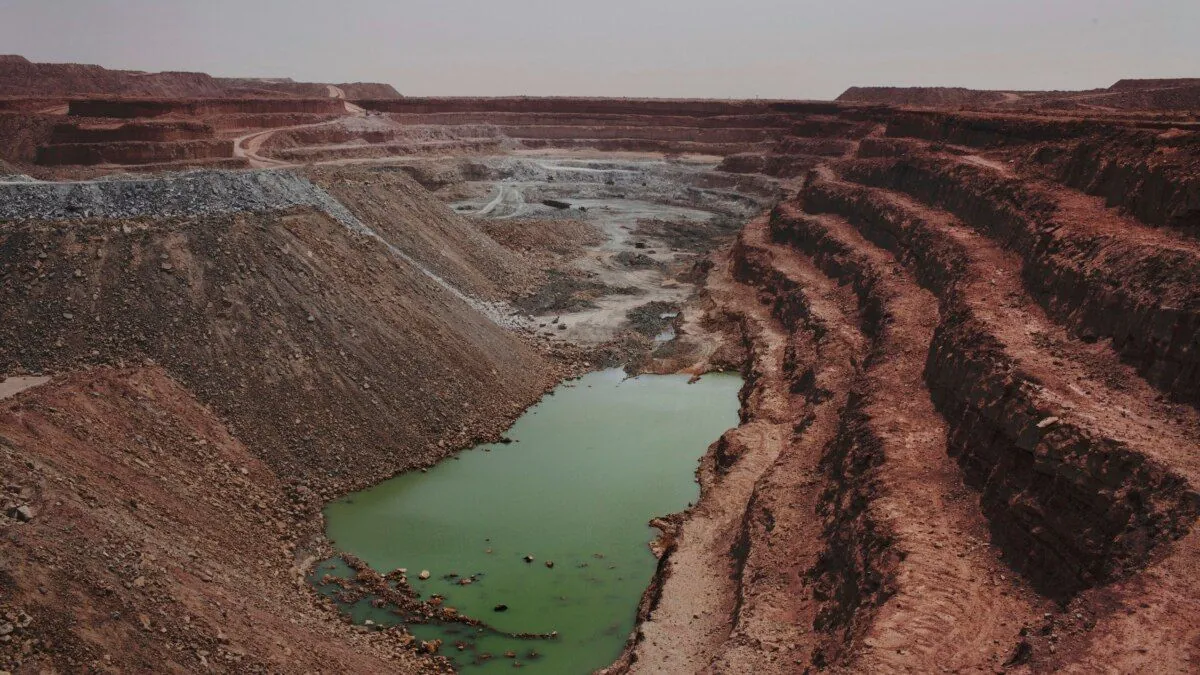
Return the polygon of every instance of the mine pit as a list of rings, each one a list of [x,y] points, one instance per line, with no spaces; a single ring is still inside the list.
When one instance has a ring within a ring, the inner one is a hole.
[[[1200,80],[1127,80],[1086,92],[853,87],[835,101],[403,96],[388,85],[135,72],[0,56],[0,607],[0,672],[479,672],[517,667],[550,673],[1194,672],[1200,657],[1200,409]]]

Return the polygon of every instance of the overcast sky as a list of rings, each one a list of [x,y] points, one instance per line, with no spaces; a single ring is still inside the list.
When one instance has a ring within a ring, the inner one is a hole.
[[[1200,0],[589,0],[9,0],[0,0],[0,53],[18,53],[36,61],[97,63],[111,68],[202,71],[224,76],[284,76],[316,82],[382,81],[409,95],[568,95],[833,98],[849,85],[942,85],[1018,89],[1081,89],[1107,86],[1121,77],[1200,76]]]

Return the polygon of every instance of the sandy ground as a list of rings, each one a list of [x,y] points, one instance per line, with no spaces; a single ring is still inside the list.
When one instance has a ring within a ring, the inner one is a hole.
[[[13,376],[0,381],[0,400],[9,398],[19,393],[49,382],[51,378],[47,376],[34,377],[32,376]]]

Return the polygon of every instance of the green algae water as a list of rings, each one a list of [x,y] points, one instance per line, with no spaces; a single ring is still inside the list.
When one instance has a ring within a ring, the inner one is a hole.
[[[611,663],[620,653],[634,623],[637,605],[658,564],[647,545],[657,533],[646,524],[651,518],[684,509],[699,496],[694,474],[698,459],[723,431],[737,424],[739,376],[710,374],[690,385],[687,376],[643,376],[628,380],[619,369],[592,373],[563,385],[520,418],[507,434],[516,443],[479,446],[422,473],[406,474],[327,505],[327,533],[338,549],[358,556],[382,573],[406,567],[411,584],[425,597],[437,594],[460,613],[483,621],[500,633],[459,624],[411,625],[409,631],[422,640],[443,639],[442,651],[463,672],[511,672],[516,663],[527,673],[583,674]],[[398,618],[363,601],[348,609],[356,620],[390,624]],[[552,633],[557,639],[520,640],[502,633]],[[344,565],[319,568],[317,572],[346,573]],[[417,580],[420,570],[430,570],[429,580]],[[458,580],[473,575],[474,583],[464,586]]]

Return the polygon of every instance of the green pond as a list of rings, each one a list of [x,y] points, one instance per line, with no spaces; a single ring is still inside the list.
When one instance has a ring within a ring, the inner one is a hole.
[[[410,630],[418,639],[444,639],[441,652],[465,672],[513,670],[514,660],[503,655],[511,649],[526,673],[584,674],[611,663],[619,655],[634,624],[637,605],[658,564],[647,546],[657,532],[647,524],[651,518],[683,510],[699,496],[693,472],[709,444],[737,423],[739,376],[710,374],[689,385],[687,376],[643,376],[628,380],[620,370],[606,370],[564,384],[523,415],[506,434],[516,443],[478,446],[421,473],[409,473],[327,505],[327,533],[337,549],[357,555],[383,574],[403,566],[413,586],[424,596],[443,595],[446,605],[496,628],[496,632],[457,624],[411,624]],[[399,618],[364,601],[345,608],[356,620],[395,623]],[[319,566],[313,576],[348,573],[344,563],[335,561]],[[525,640],[508,637],[506,633],[552,633],[558,638]],[[474,583],[465,586],[449,575],[474,576]],[[420,570],[430,570],[429,580],[417,580]]]

